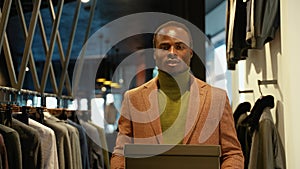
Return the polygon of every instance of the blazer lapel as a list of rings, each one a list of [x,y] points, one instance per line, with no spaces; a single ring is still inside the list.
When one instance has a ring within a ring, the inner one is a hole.
[[[201,116],[205,116],[203,114],[204,104],[206,100],[207,90],[205,87],[207,85],[198,83],[196,79],[192,76],[191,81],[192,79],[192,82],[190,90],[190,95],[188,108],[187,115],[186,123],[185,128],[185,136],[183,140],[183,144],[186,144],[189,140],[192,134],[195,129],[197,121],[198,121],[204,117]]]
[[[152,128],[154,133],[157,137],[157,140],[160,145],[162,142],[162,132],[160,120],[159,116],[160,116],[159,110],[158,97],[157,78],[157,77],[150,83],[148,83],[144,85],[145,91],[144,89],[142,93],[145,105],[143,105],[150,108],[147,111],[148,116],[148,120],[147,120],[150,124]]]

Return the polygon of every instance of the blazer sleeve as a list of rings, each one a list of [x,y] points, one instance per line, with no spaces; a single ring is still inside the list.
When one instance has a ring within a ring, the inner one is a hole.
[[[130,119],[129,106],[129,99],[128,92],[125,92],[124,97],[123,103],[121,109],[121,115],[118,124],[119,131],[118,134],[116,141],[116,145],[113,152],[111,159],[111,169],[124,169],[125,158],[124,157],[124,146],[126,143],[130,143],[134,142],[132,140],[133,133],[132,135],[132,124]]]
[[[222,163],[221,168],[224,169],[243,169],[244,167],[244,159],[240,144],[237,138],[236,129],[235,131],[233,116],[231,107],[229,103],[228,97],[226,95],[226,101],[223,113],[221,118],[219,130],[220,130],[221,137],[220,135],[220,141],[222,154],[221,161]]]

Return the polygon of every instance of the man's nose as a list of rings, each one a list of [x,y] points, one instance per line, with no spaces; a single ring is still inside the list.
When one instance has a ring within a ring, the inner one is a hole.
[[[168,55],[169,58],[173,58],[177,56],[176,52],[175,54],[176,51],[174,47],[172,46],[171,45]]]

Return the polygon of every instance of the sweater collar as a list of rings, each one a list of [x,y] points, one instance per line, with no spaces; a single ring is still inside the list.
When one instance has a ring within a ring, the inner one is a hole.
[[[175,75],[171,75],[166,72],[165,72],[161,70],[157,70],[159,71],[158,78],[158,83],[159,89],[160,89],[168,96],[173,99],[179,99],[188,89],[189,91],[190,83],[190,69],[187,70],[181,73]]]

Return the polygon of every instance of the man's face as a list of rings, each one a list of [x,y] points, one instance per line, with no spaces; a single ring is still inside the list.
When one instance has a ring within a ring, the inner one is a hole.
[[[154,54],[154,58],[156,62],[156,65],[159,69],[169,73],[170,74],[177,74],[186,71],[189,67],[191,58],[193,53],[190,47],[189,46],[191,41],[189,36],[187,32],[182,28],[174,26],[168,26],[163,28],[158,32],[155,43],[156,49]]]

